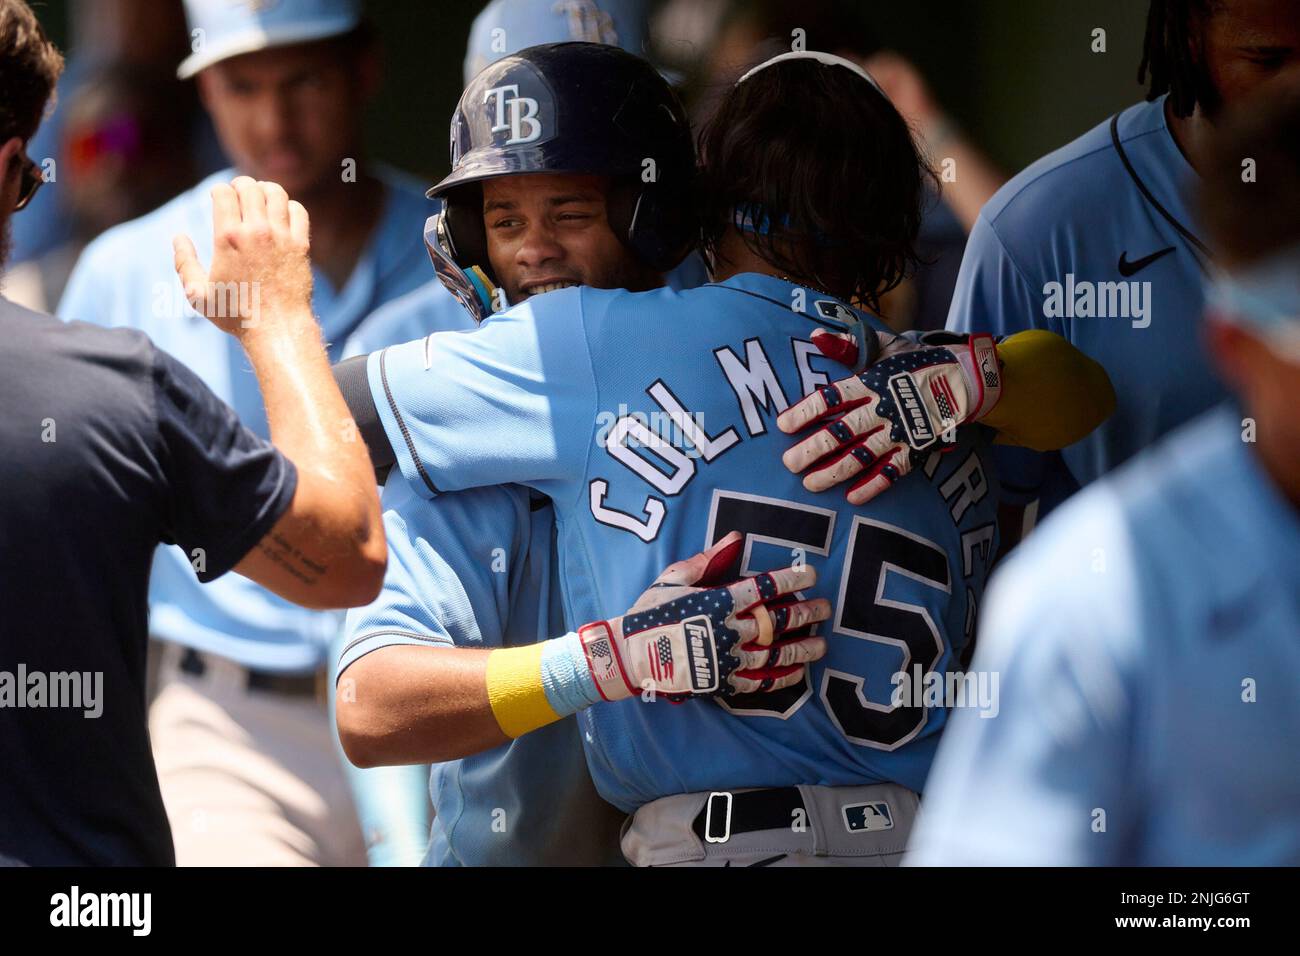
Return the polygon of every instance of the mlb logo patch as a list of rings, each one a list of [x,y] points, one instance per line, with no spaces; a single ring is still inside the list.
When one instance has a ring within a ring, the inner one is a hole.
[[[886,802],[870,802],[843,806],[842,815],[848,832],[872,832],[892,829],[894,825],[891,810]]]
[[[824,318],[848,324],[852,324],[858,321],[856,314],[849,308],[838,302],[831,300],[818,300],[813,304],[818,313]]]

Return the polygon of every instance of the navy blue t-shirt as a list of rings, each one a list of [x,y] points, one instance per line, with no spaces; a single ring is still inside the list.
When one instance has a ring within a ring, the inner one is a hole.
[[[175,857],[147,735],[145,674],[149,570],[159,542],[183,546],[201,581],[211,581],[236,565],[275,524],[291,502],[298,478],[292,463],[248,429],[196,376],[140,333],[59,321],[0,300],[0,854],[33,865],[171,865]]]

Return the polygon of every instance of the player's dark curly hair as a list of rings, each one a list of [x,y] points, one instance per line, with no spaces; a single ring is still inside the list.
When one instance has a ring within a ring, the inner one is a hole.
[[[1204,65],[1202,51],[1205,22],[1219,5],[1218,0],[1150,0],[1142,60],[1138,72],[1138,83],[1145,83],[1150,75],[1147,99],[1152,101],[1168,92],[1171,109],[1179,117],[1190,116],[1198,103],[1205,109],[1212,110],[1218,106],[1218,97]]]
[[[886,97],[852,70],[811,60],[791,60],[766,68],[729,91],[699,135],[702,248],[713,259],[738,204],[747,204],[769,223],[767,232],[739,232],[751,250],[790,277],[879,312],[879,296],[898,285],[914,268],[918,260],[915,243],[926,198],[925,180],[936,178],[919,153],[907,125]]]
[[[20,0],[0,0],[0,123],[0,144],[14,136],[27,141],[34,135],[63,68],[63,58],[47,37],[41,25],[28,5]]]

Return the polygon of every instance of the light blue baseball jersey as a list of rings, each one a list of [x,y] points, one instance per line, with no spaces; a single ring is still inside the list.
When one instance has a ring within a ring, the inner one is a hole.
[[[172,236],[189,234],[203,263],[211,262],[212,228],[210,189],[236,175],[231,169],[213,175],[149,215],[111,229],[88,246],[74,270],[59,309],[59,317],[139,329],[195,372],[259,436],[269,435],[259,386],[239,343],[189,308],[173,267]],[[151,632],[158,637],[231,658],[253,668],[290,672],[314,669],[325,661],[327,645],[341,623],[341,614],[314,612],[298,607],[236,574],[209,585],[199,585],[191,562],[203,559],[169,546],[158,551],[151,578]],[[320,270],[314,270],[313,307],[337,361],[342,344],[362,318],[387,301],[413,289],[426,280],[430,266],[420,238],[428,205],[417,182],[386,169],[380,173],[385,185],[385,211],[345,287],[337,290]]]
[[[349,612],[339,673],[367,653],[392,645],[487,648],[530,644],[565,632],[554,553],[554,522],[551,504],[520,486],[471,489],[427,501],[415,494],[404,477],[394,471],[384,489],[383,506],[390,561],[381,595],[371,606]],[[434,765],[428,782],[435,813],[426,865],[619,864],[618,833],[621,815],[597,796],[587,770],[576,720],[569,717],[502,746],[463,759]]]
[[[914,666],[943,671],[965,644],[995,540],[995,485],[985,428],[964,429],[954,452],[934,456],[877,501],[855,509],[838,492],[814,496],[779,461],[790,440],[774,428],[776,414],[844,370],[818,354],[809,337],[818,326],[841,330],[856,314],[842,303],[775,278],[749,274],[692,290],[639,293],[575,288],[538,296],[490,318],[475,332],[439,334],[372,354],[368,366],[373,394],[404,475],[421,495],[487,485],[523,482],[555,502],[566,619],[573,624],[624,613],[662,568],[736,529],[748,533],[744,572],[777,568],[804,558],[818,567],[819,583],[810,594],[834,601],[828,656],[812,667],[810,680],[778,693],[718,703],[701,699],[678,706],[634,700],[596,705],[579,715],[593,777],[603,797],[628,810],[665,794],[721,788],[893,780],[920,790],[946,714],[904,701],[893,707],[891,675]]]
[[[1169,132],[1162,98],[1129,108],[1016,175],[985,205],[968,240],[949,314],[949,329],[1007,334],[1037,327],[1060,334],[1106,368],[1118,396],[1115,414],[1085,438],[1059,453],[1039,454],[1020,449],[998,448],[999,471],[1007,501],[1023,504],[1041,496],[1043,512],[1077,488],[1096,479],[1173,428],[1226,399],[1226,391],[1210,367],[1201,343],[1204,269],[1210,256],[1194,229],[1189,203],[1196,176]]]
[[[424,860],[432,865],[508,863],[514,865],[572,865],[620,862],[612,810],[595,795],[582,753],[575,719],[561,722],[568,731],[552,730],[531,734],[510,746],[433,767],[426,775],[434,805],[433,839]],[[366,648],[413,642],[409,632],[442,634],[453,643],[483,646],[481,634],[490,622],[472,622],[462,630],[455,616],[444,621],[439,607],[417,602],[419,616],[396,612],[402,627],[387,625],[394,613],[389,601],[406,588],[418,596],[442,578],[455,582],[449,589],[471,591],[484,573],[483,564],[455,545],[439,550],[438,561],[428,566],[426,578],[411,574],[389,582],[389,590],[364,614],[354,614],[346,639],[355,640],[360,632],[382,631],[385,638],[367,641]],[[425,810],[424,801],[413,799],[406,782],[424,768],[356,768],[344,760],[374,866],[405,858],[413,835],[420,830],[422,842],[429,827],[417,824]],[[441,331],[463,331],[476,327],[468,312],[436,278],[384,306],[362,322],[343,347],[345,356],[362,354]],[[510,538],[504,519],[512,512],[494,506],[496,497],[471,493],[442,496],[434,503],[438,511],[456,514],[460,527],[493,527],[504,541]],[[477,825],[443,827],[443,820],[489,821],[497,809],[516,819],[503,802],[530,815],[544,809],[537,822],[568,813],[587,820],[580,831],[585,837],[555,843],[556,826],[531,824],[487,831]],[[512,632],[511,643],[527,643],[557,636],[561,630],[535,631],[528,637],[528,626],[545,618],[536,607],[525,607],[515,598],[509,622],[496,621],[496,633]],[[706,283],[702,262],[693,254],[666,278],[672,287]],[[540,522],[554,523],[550,505],[531,514],[535,546],[550,549],[554,534],[540,530]],[[425,502],[409,496],[408,505],[386,519],[403,522],[401,530],[433,520],[415,513]],[[545,598],[555,609],[563,605],[557,582]],[[411,542],[408,535],[390,533],[390,547]],[[549,554],[535,558],[533,567],[545,567],[556,560]]]
[[[620,862],[614,811],[594,793],[574,719],[502,747],[431,767],[356,768],[344,759],[373,866],[404,862],[418,828],[421,856],[427,865],[572,865]],[[347,649],[338,662],[344,666],[365,653],[389,645],[433,643],[485,647],[536,642],[564,632],[546,611],[562,607],[557,581],[536,579],[553,565],[553,510],[548,503],[530,512],[503,505],[503,496],[475,491],[439,497],[429,509],[424,500],[394,488],[385,494],[385,517],[391,558],[384,593],[366,609],[352,613],[342,638]],[[435,278],[369,315],[344,344],[344,356],[358,355],[441,331],[465,331],[476,327],[471,315]],[[491,570],[492,562],[453,541],[434,552],[429,542],[449,528],[487,528],[500,542],[514,542],[525,571],[508,575]],[[556,822],[576,824],[585,817],[580,839],[557,840]],[[470,604],[450,608],[426,596],[466,594]],[[432,832],[425,818],[430,799],[433,803]],[[419,774],[418,797],[409,790]],[[514,496],[529,492],[516,486]],[[507,584],[505,596],[494,591]],[[495,825],[497,810],[505,817]],[[405,484],[398,474],[392,484]]]
[[[1112,865],[1214,866],[1300,864],[1300,692],[1300,516],[1267,477],[1243,436],[1241,415],[1229,405],[1183,427],[1112,476],[1079,494],[1020,546],[995,575],[981,621],[973,669],[1000,674],[1000,710],[994,719],[958,711],[946,733],[930,781],[910,863],[923,864]]]
[[[367,354],[381,348],[423,337],[434,331],[467,331],[476,327],[473,317],[440,280],[433,278],[413,290],[386,304],[364,319],[344,344],[343,357]]]

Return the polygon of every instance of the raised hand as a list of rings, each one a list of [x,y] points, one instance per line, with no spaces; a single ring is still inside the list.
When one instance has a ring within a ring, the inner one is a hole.
[[[210,269],[203,269],[191,238],[183,235],[174,238],[175,267],[191,306],[224,331],[241,338],[260,329],[310,319],[312,282],[309,254],[309,218],[304,206],[290,199],[280,185],[239,176],[230,183],[213,187],[213,257]]]

